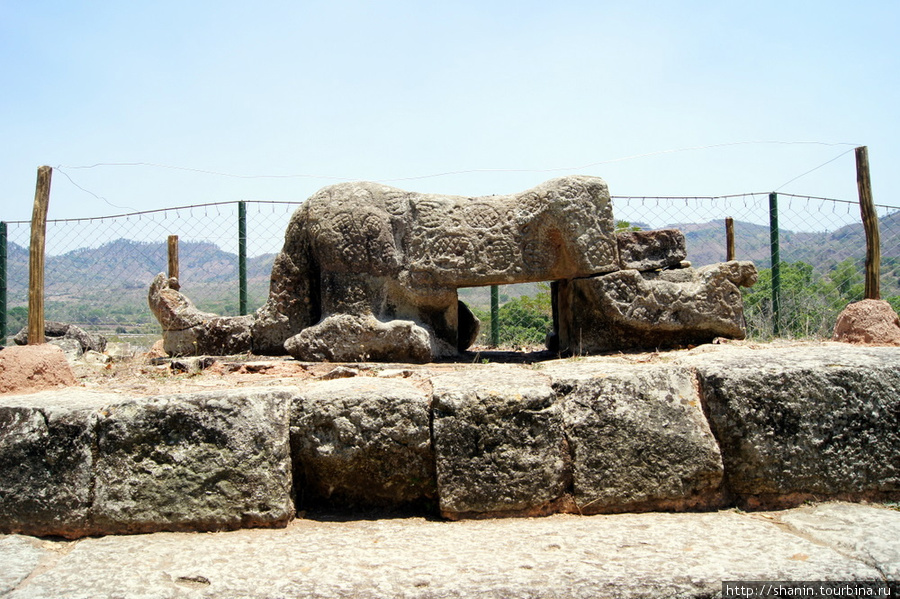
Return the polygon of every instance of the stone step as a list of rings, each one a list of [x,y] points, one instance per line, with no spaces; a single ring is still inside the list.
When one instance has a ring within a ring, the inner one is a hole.
[[[68,537],[162,531],[209,531],[288,524],[298,508],[321,507],[354,510],[410,510],[451,519],[577,513],[709,510],[735,505],[747,508],[785,507],[816,499],[884,500],[900,498],[900,349],[831,344],[820,346],[704,346],[692,352],[551,361],[535,365],[472,365],[462,368],[433,367],[414,379],[361,376],[283,386],[143,397],[73,388],[23,395],[0,396],[0,532]]]
[[[534,519],[502,519],[449,522],[417,518],[348,521],[294,520],[283,530],[262,529],[204,534],[166,533],[88,538],[77,541],[47,540],[18,535],[0,536],[0,596],[10,599],[127,597],[133,599],[169,597],[264,598],[304,598],[409,599],[477,597],[489,599],[533,598],[705,599],[722,596],[723,581],[855,581],[841,586],[860,589],[861,581],[893,581],[893,597],[900,591],[900,512],[882,507],[842,503],[829,503],[776,512],[653,513],[586,516],[560,515]],[[823,596],[873,596],[847,593]]]

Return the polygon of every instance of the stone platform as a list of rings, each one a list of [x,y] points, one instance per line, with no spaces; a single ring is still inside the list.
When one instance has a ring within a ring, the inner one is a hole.
[[[511,598],[708,599],[721,596],[722,581],[894,581],[891,597],[900,593],[900,511],[858,504],[828,503],[775,512],[648,513],[588,516],[560,515],[531,519],[502,519],[450,522],[418,518],[340,521],[296,519],[283,529],[261,529],[216,533],[165,533],[87,538],[76,541],[48,540],[16,535],[0,536],[0,597],[7,599],[72,598],[99,599],[121,597],[132,599],[185,598],[254,599],[351,597],[356,599]]]
[[[283,527],[294,521],[297,510],[342,510],[353,518],[372,510],[456,519],[514,516],[659,511],[715,511],[735,505],[748,510],[795,506],[811,499],[897,500],[900,490],[900,349],[823,344],[794,346],[706,345],[692,351],[554,360],[531,365],[479,364],[370,369],[335,368],[325,380],[282,379],[275,386],[147,395],[73,388],[23,395],[0,395],[0,533],[67,537],[165,531],[218,531],[254,527]]]

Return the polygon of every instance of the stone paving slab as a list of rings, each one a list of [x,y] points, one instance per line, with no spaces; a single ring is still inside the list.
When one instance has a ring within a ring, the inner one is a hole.
[[[707,598],[720,596],[722,580],[877,580],[897,574],[900,512],[879,506],[834,503],[777,512],[652,513],[590,516],[558,515],[542,518],[478,520],[451,522],[412,518],[342,521],[297,519],[284,529],[262,529],[215,533],[162,533],[57,541],[14,535],[0,536],[0,597],[11,599],[54,597],[205,598],[345,597],[422,599],[452,597],[519,598]]]

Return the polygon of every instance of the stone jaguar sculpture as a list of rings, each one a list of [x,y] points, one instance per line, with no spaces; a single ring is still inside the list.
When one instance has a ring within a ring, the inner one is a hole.
[[[198,311],[178,289],[177,283],[159,274],[151,285],[148,303],[163,327],[165,350],[171,354],[218,354],[251,351],[264,354],[289,354],[301,360],[356,361],[360,360],[425,362],[466,349],[478,334],[478,321],[457,297],[458,287],[571,279],[612,272],[620,269],[613,216],[607,184],[599,177],[571,176],[555,179],[518,194],[474,198],[409,192],[376,183],[349,183],[329,186],[316,193],[293,214],[286,232],[284,245],[273,264],[268,301],[253,316],[223,317]]]

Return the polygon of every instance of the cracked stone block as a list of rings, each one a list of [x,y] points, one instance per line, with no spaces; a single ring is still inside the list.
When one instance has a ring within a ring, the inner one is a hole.
[[[555,387],[562,396],[561,409],[573,457],[573,478],[574,500],[580,513],[592,513],[659,509],[680,510],[719,506],[722,502],[720,489],[723,473],[722,457],[702,411],[696,380],[689,369],[680,366],[636,365],[610,365],[595,367],[565,365],[551,370]]]
[[[535,372],[498,367],[489,367],[433,377],[434,444],[436,457],[439,501],[442,514],[449,518],[470,517],[494,513],[538,514],[555,509],[555,505],[564,499],[571,477],[568,449],[563,428],[563,420],[548,378]]]
[[[97,422],[96,407],[114,396],[85,393],[81,390],[72,389],[64,391],[50,391],[23,396],[0,396],[0,532],[71,537],[82,536],[87,526],[92,498],[95,429]]]
[[[820,347],[792,347],[759,352],[743,348],[712,355],[700,354],[685,362],[697,368],[712,429],[722,449],[727,488],[750,506],[796,504],[810,498],[900,496],[900,371],[896,364],[896,348],[861,348],[843,344]]]
[[[283,389],[257,389],[220,391],[195,394],[162,396],[120,403],[102,408],[97,426],[96,493],[91,511],[91,525],[96,532],[132,533],[165,530],[215,530],[284,525],[294,516],[292,489],[288,421],[291,392]]]
[[[293,457],[298,475],[298,492],[311,504],[348,508],[400,508],[429,503],[435,496],[434,456],[430,436],[430,396],[409,382],[371,377],[355,377],[321,381],[304,386],[294,398],[291,416],[291,440]]]

